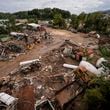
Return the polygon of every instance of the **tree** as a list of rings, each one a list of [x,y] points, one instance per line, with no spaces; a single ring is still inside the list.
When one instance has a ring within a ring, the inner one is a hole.
[[[58,26],[60,28],[66,28],[66,24],[65,20],[62,16],[61,14],[56,14],[54,15],[53,24],[54,26]]]
[[[66,18],[70,18],[71,16],[70,12],[68,11],[62,10],[57,8],[53,8],[52,10],[53,18],[54,16],[54,15],[58,14],[58,13],[62,15],[62,17],[66,19]]]
[[[71,17],[71,22],[70,23],[73,28],[77,29],[78,25],[78,22],[77,15],[74,15],[74,13]]]

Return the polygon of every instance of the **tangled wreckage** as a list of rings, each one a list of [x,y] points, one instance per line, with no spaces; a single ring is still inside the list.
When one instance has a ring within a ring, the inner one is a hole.
[[[25,29],[22,33],[18,32],[11,32],[10,35],[10,39],[8,39],[8,40],[4,42],[5,41],[0,41],[0,61],[4,61],[11,60],[20,55],[24,54],[28,51],[34,48],[34,46],[39,44],[40,43],[46,42],[47,43],[51,43],[53,39],[52,36],[48,33],[44,27],[39,27],[38,30],[31,30]]]
[[[20,62],[18,68],[17,68],[9,73],[8,73],[7,77],[4,77],[0,79],[0,93],[1,91],[0,99],[0,103],[6,105],[5,109],[1,104],[0,106],[0,110],[72,110],[75,108],[72,104],[78,96],[79,96],[85,91],[88,86],[90,81],[95,77],[105,76],[107,79],[110,73],[110,67],[105,65],[110,65],[109,60],[110,59],[101,58],[98,55],[97,49],[92,47],[91,44],[85,45],[87,46],[80,45],[70,40],[64,40],[59,47],[48,52],[48,53],[37,59],[31,59],[26,61]],[[9,51],[18,53],[23,52],[25,48],[18,47],[7,44],[8,49],[2,45],[1,50],[1,56],[7,55],[6,54],[6,50],[8,54],[10,52]],[[10,104],[7,104],[7,101],[4,101],[2,94],[7,96],[4,98],[10,97]],[[15,103],[11,103],[11,99],[12,95]],[[27,36],[25,33],[25,35],[27,39],[29,35],[27,32]],[[98,56],[95,60],[94,61],[94,56]],[[10,108],[10,106],[14,108],[13,109],[8,109],[8,107]],[[42,38],[42,39],[45,38],[45,34]],[[17,36],[17,40],[19,38],[18,34]],[[41,38],[40,40],[36,39],[41,42]],[[24,41],[29,41],[25,39]],[[21,36],[20,34],[20,38],[21,40]],[[30,44],[28,43],[26,42],[26,44]],[[1,92],[6,92],[4,93]],[[10,94],[8,95],[5,94]]]

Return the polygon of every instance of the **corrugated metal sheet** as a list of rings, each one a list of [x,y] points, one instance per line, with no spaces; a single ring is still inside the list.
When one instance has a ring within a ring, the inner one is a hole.
[[[3,92],[1,93],[0,94],[0,101],[4,103],[9,106],[11,104],[17,99]]]

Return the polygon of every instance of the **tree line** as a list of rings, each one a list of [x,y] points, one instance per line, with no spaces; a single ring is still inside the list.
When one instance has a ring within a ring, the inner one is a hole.
[[[50,21],[50,22],[53,26],[57,26],[58,28],[62,28],[67,29],[65,28],[71,27],[81,32],[85,32],[96,31],[102,34],[105,34],[110,35],[110,14],[105,14],[101,12],[96,12],[87,14],[87,13],[82,12],[82,13],[78,15],[72,14],[68,11],[63,10],[56,8],[50,9],[52,8],[47,8],[43,9],[34,9],[30,11],[22,11],[14,13],[10,14],[12,13],[0,13],[0,19],[6,19],[8,18],[14,25],[15,19],[26,19],[30,20],[28,19],[41,20],[46,20]],[[68,23],[69,25],[69,26],[67,25]]]
[[[76,29],[80,31],[85,32],[96,31],[102,34],[106,34],[110,35],[110,15],[108,14],[104,14],[101,12],[96,12],[87,14],[83,12],[82,14],[81,12],[81,14],[77,16],[78,15],[72,15],[71,18],[71,26]]]
[[[63,16],[62,17],[66,19],[66,18],[70,18],[71,16],[70,12],[68,11],[63,10],[56,8],[50,9],[52,8],[47,8],[43,9],[34,9],[30,11],[25,11],[17,12],[13,14],[14,16],[15,14],[16,18],[21,19],[27,18],[26,19],[32,18],[36,18],[42,20],[50,20],[54,18],[54,15],[59,13]]]

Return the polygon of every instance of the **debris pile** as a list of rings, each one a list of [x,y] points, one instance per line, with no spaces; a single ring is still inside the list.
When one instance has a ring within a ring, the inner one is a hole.
[[[0,42],[0,61],[4,61],[12,59],[20,55],[21,54],[25,53],[29,50],[33,49],[35,45],[39,45],[37,44],[45,42],[45,46],[46,44],[50,44],[53,40],[52,35],[51,37],[50,33],[47,32],[45,28],[41,27],[40,26],[39,30],[26,30],[28,29],[23,30],[23,32],[22,33],[18,32],[11,32],[10,35],[12,36],[10,40],[5,42]]]
[[[0,110],[15,110],[17,106],[17,98],[15,98],[3,92],[1,93],[0,94]]]
[[[3,61],[9,60],[14,58],[18,56],[19,56],[19,55],[24,53],[24,49],[23,45],[16,44],[12,42],[8,42],[10,43],[1,44],[0,49],[0,60]]]
[[[74,102],[75,99],[84,92],[89,85],[89,83],[94,77],[98,77],[103,76],[107,79],[109,74],[110,76],[110,66],[109,59],[106,59],[100,56],[99,51],[99,50],[95,48],[96,49],[93,48],[89,45],[81,45],[77,43],[70,40],[65,40],[59,47],[47,52],[46,54],[39,57],[39,59],[32,59],[25,61],[20,62],[18,68],[9,73],[8,73],[7,77],[4,77],[0,79],[0,92],[4,92],[11,95],[15,97],[17,97],[17,101],[16,105],[18,110],[73,110],[71,109],[72,107],[71,102]],[[24,43],[24,47],[22,47],[16,44],[12,43],[6,43],[6,48],[2,43],[0,46],[1,46],[0,51],[2,56],[8,55],[8,53],[21,53],[26,51],[25,45],[26,47],[28,44],[28,49],[32,49],[32,44],[36,42],[39,43],[43,42],[44,39],[50,39],[51,36],[47,33],[46,32],[42,33],[38,31],[39,32],[36,32],[32,30],[28,31],[26,29],[23,36],[20,32],[18,36],[13,39],[17,39],[17,42],[22,42]],[[15,33],[12,34],[15,36]]]

